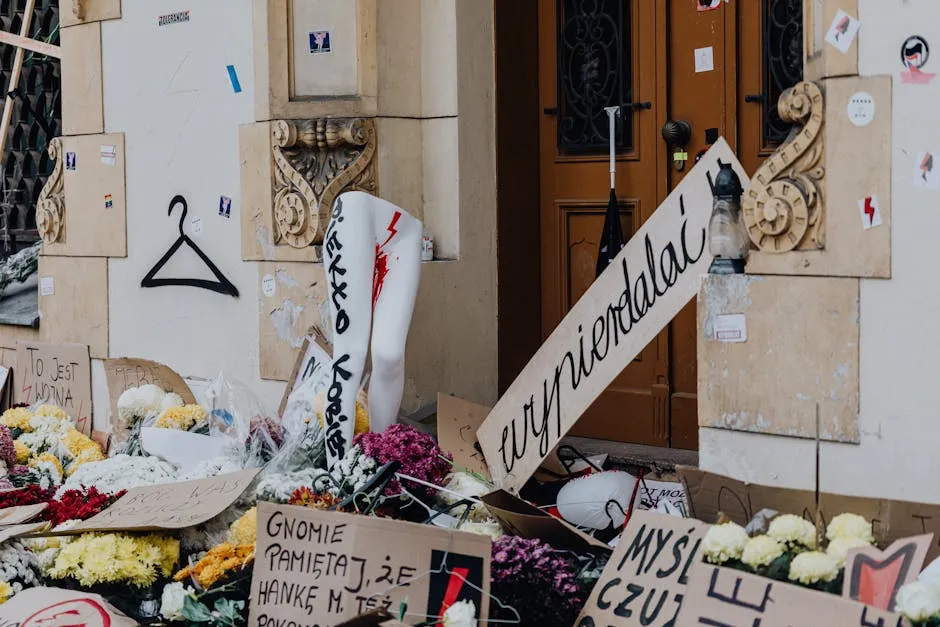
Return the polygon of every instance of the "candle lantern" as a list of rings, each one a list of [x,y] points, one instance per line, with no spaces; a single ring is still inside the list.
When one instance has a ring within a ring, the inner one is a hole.
[[[748,235],[741,214],[741,199],[743,192],[741,181],[730,163],[720,163],[720,170],[712,186],[713,200],[713,209],[709,224],[709,249],[714,258],[709,272],[713,274],[737,274],[744,273],[746,260],[750,244]]]

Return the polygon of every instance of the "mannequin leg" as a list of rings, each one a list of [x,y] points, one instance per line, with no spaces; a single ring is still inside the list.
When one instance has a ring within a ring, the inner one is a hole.
[[[381,210],[376,212],[375,233],[379,248],[377,255],[375,287],[371,351],[372,369],[369,392],[370,427],[372,431],[382,432],[397,421],[403,392],[405,347],[419,284],[421,267],[421,243],[423,230],[421,222],[390,204],[384,202]],[[394,230],[387,227],[394,222]]]
[[[371,329],[371,302],[373,269],[375,253],[373,218],[368,206],[360,198],[342,194],[335,202],[329,225],[324,240],[323,251],[333,331],[333,358],[324,414],[328,466],[332,468],[351,447],[354,431],[356,400],[365,365]]]

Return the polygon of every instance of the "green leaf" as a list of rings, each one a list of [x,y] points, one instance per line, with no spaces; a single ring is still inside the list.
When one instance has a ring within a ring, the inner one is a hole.
[[[229,599],[221,598],[216,601],[214,608],[218,613],[220,618],[223,619],[224,623],[230,625],[239,624],[243,622],[242,610],[244,609],[244,601],[233,601]]]
[[[187,620],[195,622],[209,622],[213,619],[211,613],[208,607],[202,603],[193,599],[190,595],[185,598],[182,614]]]

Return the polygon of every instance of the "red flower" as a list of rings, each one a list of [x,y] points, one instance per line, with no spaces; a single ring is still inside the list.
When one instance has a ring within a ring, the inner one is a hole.
[[[43,520],[51,521],[53,528],[69,520],[86,520],[96,515],[108,507],[125,494],[126,490],[112,495],[107,493],[100,492],[95,486],[85,489],[66,490],[59,499],[51,500],[47,508],[43,513]]]
[[[28,505],[47,502],[53,498],[55,491],[54,489],[43,490],[38,484],[30,484],[22,488],[4,492],[0,492],[0,509],[17,506]]]

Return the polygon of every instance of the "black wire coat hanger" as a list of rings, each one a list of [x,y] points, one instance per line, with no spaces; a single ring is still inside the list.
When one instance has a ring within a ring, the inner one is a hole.
[[[226,278],[209,258],[184,232],[184,222],[188,212],[187,200],[181,195],[177,195],[171,200],[168,210],[168,216],[172,214],[173,210],[177,204],[182,204],[182,214],[179,221],[179,228],[180,236],[172,246],[147,274],[141,282],[141,287],[182,286],[196,287],[235,297],[240,296],[237,288]],[[213,281],[193,278],[156,279],[154,277],[180,248],[184,244],[188,245],[200,258],[210,270],[217,280]]]

